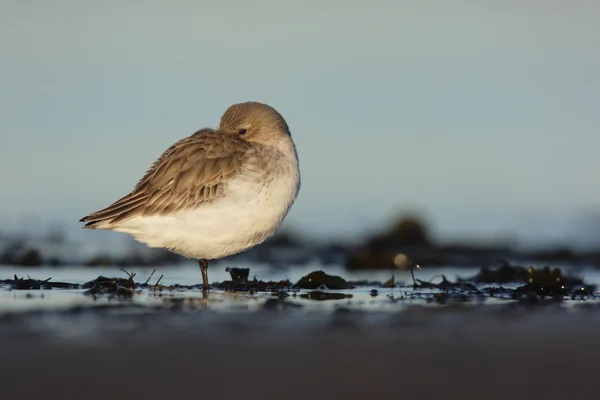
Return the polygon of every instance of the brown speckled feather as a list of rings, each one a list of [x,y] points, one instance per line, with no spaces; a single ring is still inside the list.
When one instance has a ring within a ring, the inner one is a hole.
[[[227,190],[227,182],[239,173],[247,151],[253,145],[234,136],[210,129],[203,129],[190,136],[179,141],[165,151],[147,172],[130,194],[125,196],[106,208],[83,218],[80,222],[86,222],[85,228],[94,228],[99,225],[114,224],[140,215],[163,214],[194,207],[224,196]]]

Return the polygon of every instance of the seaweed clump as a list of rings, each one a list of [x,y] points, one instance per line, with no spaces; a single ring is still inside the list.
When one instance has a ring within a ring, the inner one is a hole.
[[[315,271],[301,278],[294,286],[295,288],[308,289],[316,289],[324,286],[329,289],[335,290],[346,289],[350,289],[355,288],[353,284],[338,276],[329,275],[322,271]]]
[[[129,273],[125,271],[129,278],[109,278],[102,276],[99,277],[82,285],[82,289],[89,289],[83,293],[85,294],[94,296],[107,294],[111,296],[128,299],[133,297],[133,295],[137,293],[135,289],[136,285],[134,281],[135,273]]]
[[[248,268],[226,267],[226,271],[230,273],[232,280],[232,282],[246,282],[248,281],[249,273],[250,269]]]
[[[225,270],[230,273],[232,279],[211,285],[214,288],[226,291],[234,291],[254,293],[255,292],[282,292],[291,289],[292,284],[289,280],[271,281],[264,281],[256,279],[248,280],[250,268],[241,268],[229,267]]]
[[[284,290],[289,290],[292,288],[292,284],[289,280],[273,281],[265,281],[259,280],[255,279],[244,282],[230,280],[212,284],[211,287],[221,290],[228,291],[234,291],[254,293],[255,292],[278,292]]]
[[[545,297],[578,296],[588,296],[592,295],[596,289],[596,285],[585,283],[583,279],[569,274],[564,274],[560,268],[551,268],[547,266],[543,268],[537,269],[532,267],[514,266],[506,262],[497,269],[491,269],[484,266],[475,277],[467,279],[458,279],[462,282],[470,282],[480,284],[489,284],[493,283],[506,284],[511,283],[522,284],[512,291],[512,297],[517,298],[521,295],[536,295]],[[484,288],[493,296],[494,288]]]
[[[546,298],[561,301],[568,295],[573,299],[583,299],[595,296],[596,285],[586,283],[580,278],[565,273],[559,268],[546,267],[537,269],[532,267],[513,266],[508,263],[504,264],[496,269],[484,267],[473,277],[466,279],[458,278],[456,282],[452,282],[442,275],[442,281],[438,283],[424,281],[415,278],[412,266],[411,271],[413,275],[413,289],[438,289],[441,293],[435,293],[432,298],[430,293],[414,293],[412,297],[426,297],[427,301],[434,301],[441,304],[445,304],[449,302],[466,302],[476,299],[484,300],[491,297],[516,300],[535,303]],[[481,284],[493,284],[491,283],[506,284],[510,283],[520,285],[515,288],[506,288],[502,286],[488,286],[481,288]]]
[[[527,279],[526,284],[515,289],[515,294],[529,294],[533,293],[539,296],[545,296],[556,297],[569,296],[573,297],[578,296],[591,296],[596,289],[596,285],[584,283],[583,279],[569,275],[565,276],[559,268],[550,269],[549,267],[544,267],[543,269],[537,270],[530,268],[527,269]]]
[[[13,290],[31,290],[54,289],[76,289],[80,288],[80,285],[72,283],[58,282],[51,282],[51,277],[47,279],[43,280],[31,279],[28,275],[27,279],[23,278],[18,278],[16,274],[13,279],[4,280],[0,281],[0,285],[7,286]]]

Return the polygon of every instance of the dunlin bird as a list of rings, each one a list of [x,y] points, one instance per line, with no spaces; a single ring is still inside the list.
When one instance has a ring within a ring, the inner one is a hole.
[[[161,155],[130,193],[103,209],[81,219],[86,228],[124,232],[150,247],[165,248],[173,252],[199,261],[205,291],[209,287],[207,273],[208,261],[239,253],[261,243],[275,232],[288,212],[297,196],[300,186],[299,166],[296,149],[286,121],[273,107],[257,102],[248,102],[233,105],[224,112],[217,130],[205,128],[175,143]]]

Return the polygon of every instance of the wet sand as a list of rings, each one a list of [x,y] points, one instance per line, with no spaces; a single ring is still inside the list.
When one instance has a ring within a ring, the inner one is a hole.
[[[185,397],[219,399],[365,399],[369,398],[452,399],[559,399],[598,396],[597,366],[600,361],[600,309],[595,305],[567,310],[561,307],[539,306],[532,310],[521,307],[416,307],[394,314],[340,310],[333,312],[300,313],[292,311],[261,311],[253,313],[218,313],[206,311],[186,313],[125,311],[17,314],[2,319],[0,325],[0,372],[2,399],[63,398],[106,399],[136,398],[145,399]]]

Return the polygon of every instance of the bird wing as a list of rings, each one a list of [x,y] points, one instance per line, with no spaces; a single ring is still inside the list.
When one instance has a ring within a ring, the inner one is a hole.
[[[130,193],[106,208],[82,218],[79,222],[86,222],[85,228],[107,227],[137,216],[162,215],[184,209],[193,208],[226,195],[228,182],[241,171],[244,155],[250,144],[244,140],[209,129],[203,129],[188,137],[177,142],[162,154]]]

